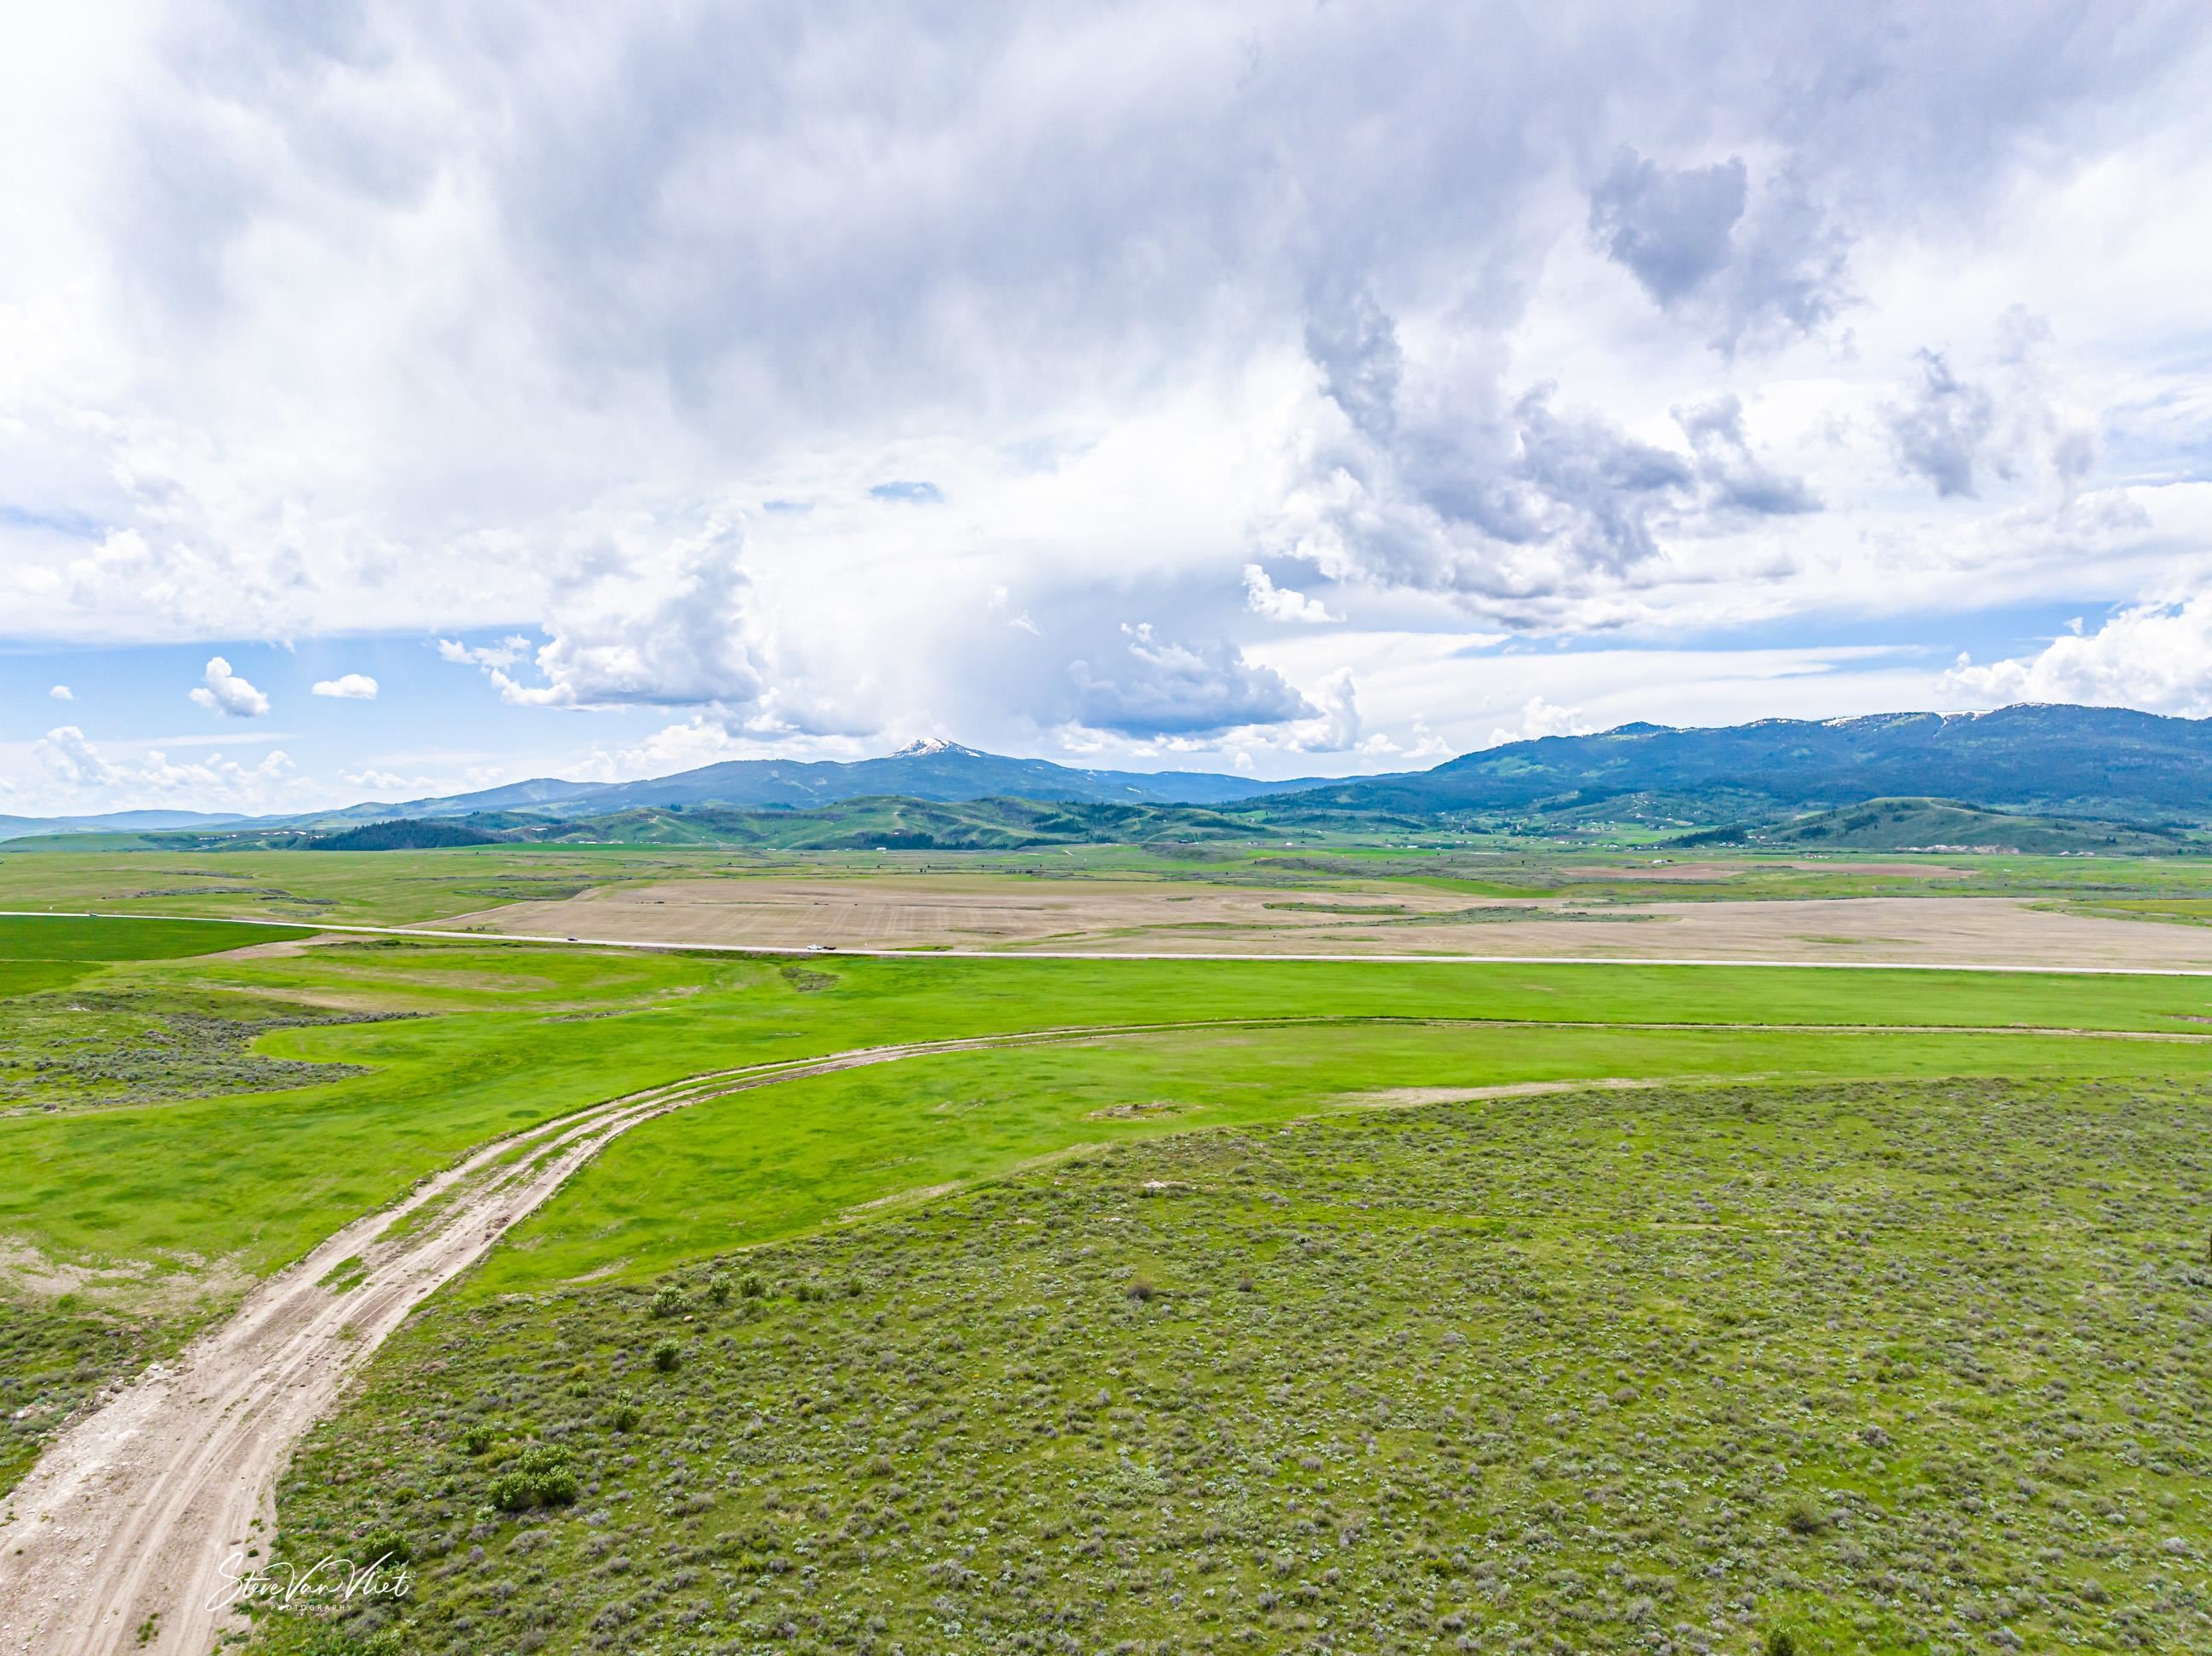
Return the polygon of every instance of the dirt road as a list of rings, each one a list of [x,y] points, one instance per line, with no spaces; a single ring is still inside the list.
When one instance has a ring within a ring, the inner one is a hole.
[[[60,1435],[0,1509],[0,1648],[9,1656],[205,1655],[228,1621],[230,1583],[273,1533],[273,1482],[303,1431],[333,1406],[343,1381],[427,1295],[467,1267],[612,1138],[641,1121],[684,1105],[777,1082],[922,1055],[1109,1034],[1084,1028],[883,1047],[702,1076],[664,1089],[610,1101],[485,1147],[389,1208],[348,1225],[306,1259],[255,1289],[231,1319],[202,1337],[173,1366],[155,1368]]]

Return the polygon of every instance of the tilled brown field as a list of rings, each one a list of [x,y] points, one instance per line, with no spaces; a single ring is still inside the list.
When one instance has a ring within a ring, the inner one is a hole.
[[[566,901],[519,903],[444,923],[507,933],[612,941],[736,944],[768,948],[911,949],[1125,955],[1472,955],[1660,960],[1765,960],[2175,969],[2212,968],[2212,930],[2070,914],[2013,899],[1935,896],[1622,904],[1478,898],[1417,886],[1301,891],[1168,882],[1050,881],[1017,877],[950,876],[844,880],[776,879],[686,882],[597,890]]]

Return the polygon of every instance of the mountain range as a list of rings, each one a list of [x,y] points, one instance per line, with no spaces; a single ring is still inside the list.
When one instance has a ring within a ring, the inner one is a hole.
[[[2157,716],[2126,709],[2025,703],[1980,714],[1902,713],[1817,722],[1771,719],[1734,727],[1682,729],[1635,723],[1599,734],[1549,737],[1507,744],[1455,758],[1425,772],[1340,781],[1301,792],[1300,805],[1413,813],[1593,810],[1674,816],[1692,822],[1829,809],[1878,797],[1932,796],[1994,809],[2142,822],[2203,822],[2212,816],[2212,721]]]
[[[568,818],[651,807],[817,808],[855,798],[894,797],[941,803],[1003,798],[1105,804],[1220,805],[1271,793],[1324,786],[1331,778],[1270,783],[1226,774],[1175,771],[1138,773],[1069,767],[1045,761],[991,755],[946,741],[918,741],[889,755],[855,761],[733,760],[658,779],[607,785],[539,779],[471,793],[390,804],[368,804],[292,820],[305,825],[331,826],[395,819],[434,819],[499,811]]]
[[[210,829],[247,820],[237,814],[206,813],[185,810],[137,810],[86,816],[34,818],[0,814],[0,841],[60,833],[139,833],[186,829]]]
[[[1404,817],[1538,818],[1554,824],[1621,820],[1690,828],[1778,821],[1884,798],[1964,801],[1983,810],[2154,825],[2212,822],[2212,723],[2113,708],[2027,703],[1980,714],[1903,713],[1823,721],[1772,719],[1713,729],[1632,724],[1603,732],[1515,742],[1455,758],[1429,770],[1351,779],[1304,778],[1281,782],[1200,772],[1139,773],[1073,767],[930,740],[859,762],[734,760],[653,779],[611,784],[538,779],[477,792],[252,821],[186,812],[143,811],[76,818],[0,818],[0,840],[60,833],[339,831],[380,822],[470,821],[502,832],[648,811],[817,811],[866,801],[866,834],[890,828],[879,808],[888,799],[951,805],[993,800],[1156,808],[1128,818],[1161,830],[1168,808],[1201,807],[1290,824],[1388,813]]]

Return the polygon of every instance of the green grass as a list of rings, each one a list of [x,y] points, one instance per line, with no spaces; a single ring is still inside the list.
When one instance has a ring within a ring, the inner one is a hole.
[[[310,935],[307,931],[278,927],[240,928],[234,925],[137,919],[128,923],[66,915],[26,917],[0,915],[0,959],[9,961],[94,962],[160,960],[204,955]]]
[[[1747,1005],[1773,1022],[2022,1024],[2193,1029],[2212,1010],[2212,982],[2191,979],[2004,978],[1965,973],[1896,974],[1623,966],[1341,965],[1316,962],[838,960],[830,988],[799,988],[770,960],[390,940],[282,956],[108,967],[100,982],[148,994],[226,990],[340,1010],[439,1012],[404,1022],[282,1029],[252,1042],[261,1058],[362,1069],[313,1087],[76,1113],[0,1118],[0,1156],[16,1175],[0,1184],[0,1228],[65,1260],[234,1259],[254,1273],[274,1269],[479,1142],[590,1103],[701,1072],[891,1041],[1067,1026],[1322,1015],[1711,1022],[1738,1017]],[[1356,1071],[1359,1046],[1347,1040],[1340,1056]],[[1590,1074],[1620,1071],[1610,1055]],[[1537,1064],[1553,1042],[1528,1046]],[[1777,1048],[1770,1068],[1796,1061]],[[1024,1138],[1020,1155],[1050,1148]]]
[[[177,1344],[175,1331],[149,1318],[118,1315],[83,1306],[71,1295],[29,1303],[0,1299],[0,1494],[7,1490],[32,1465],[45,1438],[57,1425],[91,1401],[107,1382],[135,1373],[154,1358],[167,1355]]]
[[[1634,1022],[1711,1026],[1755,1012],[1773,1023],[2077,1027],[2202,1031],[2212,1004],[2207,980],[1662,968],[1078,961],[774,959],[371,938],[279,955],[156,956],[185,945],[219,948],[240,935],[230,927],[58,919],[19,922],[4,935],[19,971],[55,965],[85,974],[62,997],[0,1002],[0,1037],[23,1031],[54,1070],[10,1071],[14,1113],[0,1117],[0,1238],[52,1264],[107,1272],[86,1292],[172,1341],[219,1309],[242,1278],[271,1271],[487,1139],[597,1101],[701,1073],[887,1042],[1079,1026],[1305,1016],[1534,1020],[1546,1029],[1353,1030],[1200,1037],[921,1063],[733,1097],[623,1142],[500,1253],[483,1282],[530,1286],[611,1266],[631,1275],[708,1251],[787,1234],[902,1192],[990,1177],[1073,1144],[1324,1109],[1342,1092],[1382,1086],[1627,1075],[2197,1072],[2200,1048],[2008,1037],[1589,1028]],[[1164,1096],[1192,1107],[1176,1114],[1116,1113]],[[399,1022],[275,1022],[414,1013]]]
[[[2103,1077],[2137,1083],[2212,1077],[2212,1046],[2006,1034],[1933,1034],[1545,1026],[1361,1024],[1189,1032],[928,1058],[775,1085],[697,1104],[632,1129],[514,1231],[472,1281],[471,1293],[529,1291],[594,1275],[635,1281],[690,1259],[802,1232],[903,1193],[987,1178],[1078,1143],[1112,1142],[1199,1128],[1274,1122],[1321,1110],[1373,1108],[1377,1090],[1622,1078],[1910,1078],[1960,1076]]]
[[[901,1216],[686,1270],[658,1292],[610,1287],[433,1301],[369,1366],[362,1388],[305,1446],[278,1497],[279,1554],[296,1563],[396,1548],[413,1562],[414,1592],[320,1628],[271,1617],[261,1641],[270,1653],[1101,1651],[1759,1651],[1782,1632],[1804,1653],[2212,1647],[2212,1516],[2203,1422],[2212,1404],[2212,1269],[2203,1259],[2208,1095],[2202,1087],[1950,1082],[1611,1092],[1342,1116],[1294,1128],[1231,1127],[1087,1153]],[[574,1480],[572,1503],[504,1511],[514,1468],[561,1465]]]
[[[58,915],[27,919],[0,914],[0,1003],[11,998],[62,989],[88,976],[101,963],[133,961],[156,961],[204,955],[308,933],[278,928],[252,928],[175,921],[134,920],[130,923]]]

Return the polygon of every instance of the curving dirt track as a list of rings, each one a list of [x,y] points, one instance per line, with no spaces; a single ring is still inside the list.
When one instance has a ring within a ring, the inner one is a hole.
[[[228,1623],[230,1576],[273,1531],[273,1482],[301,1435],[331,1407],[344,1380],[428,1295],[465,1269],[611,1139],[642,1120],[687,1104],[781,1081],[912,1057],[1119,1033],[1112,1028],[1081,1028],[880,1047],[702,1076],[662,1089],[609,1101],[483,1147],[390,1208],[350,1223],[299,1262],[253,1289],[234,1317],[196,1341],[173,1366],[157,1366],[61,1434],[0,1508],[0,1649],[7,1656],[110,1656],[111,1652],[204,1656]],[[346,1289],[324,1285],[339,1266],[357,1259],[366,1278]]]

